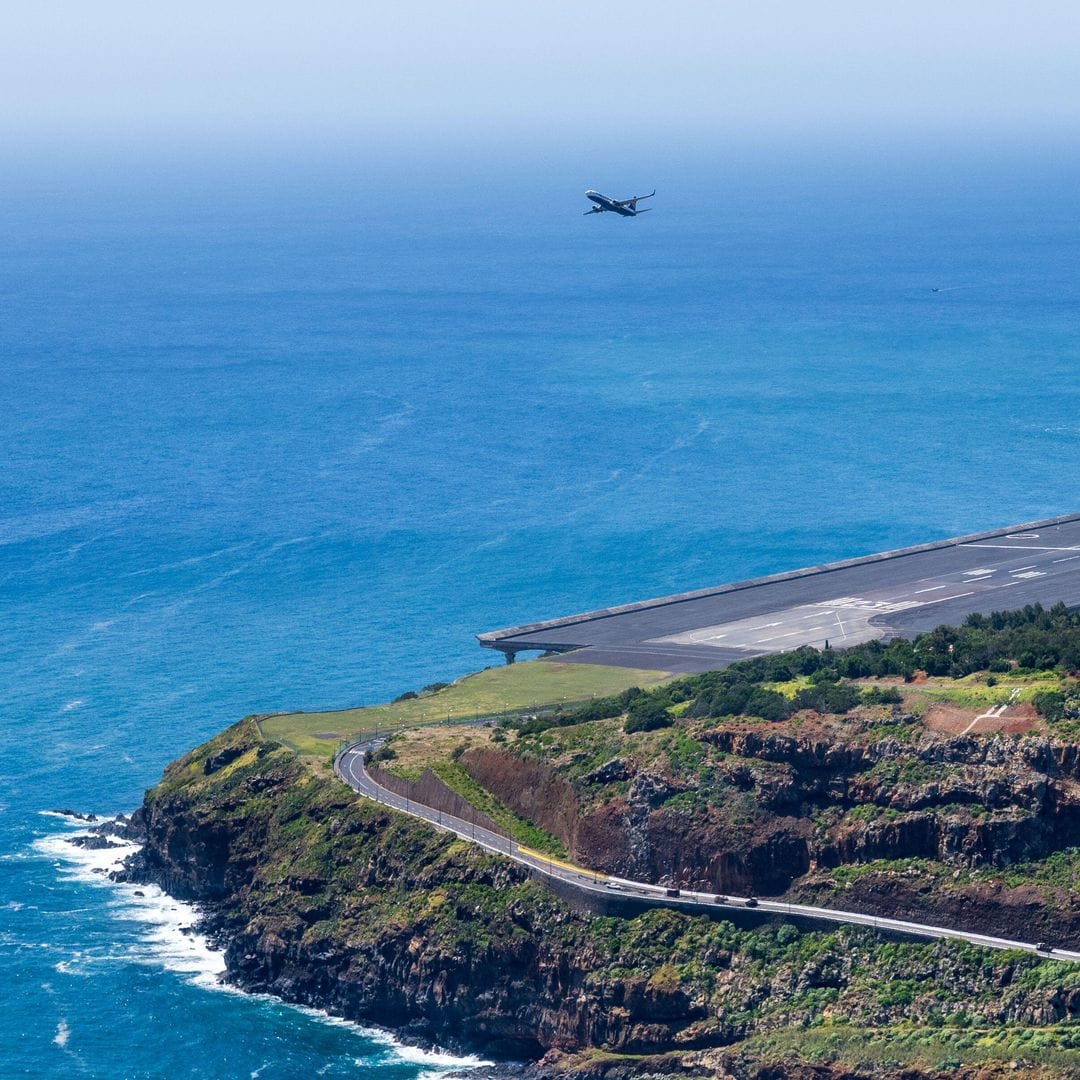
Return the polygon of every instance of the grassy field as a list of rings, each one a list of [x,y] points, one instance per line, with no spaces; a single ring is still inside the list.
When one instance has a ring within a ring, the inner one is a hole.
[[[944,703],[975,710],[980,710],[1012,701],[1019,703],[1030,701],[1041,690],[1056,689],[1061,679],[1055,672],[1039,672],[1020,675],[1004,673],[993,676],[996,685],[987,685],[987,675],[983,673],[958,679],[934,676],[922,683],[910,684],[895,683],[905,696],[906,701],[917,713],[924,711],[918,707],[921,703],[924,708],[937,703]]]
[[[443,689],[405,701],[340,711],[279,714],[260,721],[265,736],[285,743],[302,753],[330,757],[341,740],[373,732],[463,719],[566,702],[582,701],[619,692],[632,686],[649,687],[671,678],[666,672],[566,663],[548,659],[494,667],[465,677]]]

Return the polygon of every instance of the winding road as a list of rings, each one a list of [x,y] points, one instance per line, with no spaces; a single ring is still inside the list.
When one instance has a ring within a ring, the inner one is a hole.
[[[377,784],[364,768],[365,754],[382,746],[384,737],[354,743],[344,748],[334,760],[336,774],[360,795],[455,834],[581,892],[613,898],[622,897],[649,904],[672,908],[745,911],[750,908],[757,912],[827,923],[862,925],[876,930],[924,939],[954,939],[998,950],[1020,950],[1059,960],[1080,962],[1080,952],[1061,949],[1038,948],[1040,944],[1010,940],[961,930],[860,913],[770,900],[716,895],[684,889],[674,896],[664,887],[589,871],[522,846],[509,838],[391,792]]]

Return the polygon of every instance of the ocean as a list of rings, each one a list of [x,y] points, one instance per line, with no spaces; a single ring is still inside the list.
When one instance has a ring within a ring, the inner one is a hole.
[[[473,640],[478,631],[1080,509],[1078,154],[1060,145],[945,140],[724,146],[709,140],[593,150],[521,144],[375,153],[287,147],[187,155],[162,150],[13,161],[0,182],[0,701],[0,958],[7,995],[0,1017],[0,1076],[112,1077],[431,1077],[468,1062],[400,1047],[385,1035],[219,987],[220,958],[187,932],[195,913],[157,893],[107,884],[101,856],[62,843],[76,827],[47,811],[130,812],[168,761],[247,712],[373,703],[492,663]],[[634,220],[582,216],[586,186],[624,196],[656,187],[655,211]]]

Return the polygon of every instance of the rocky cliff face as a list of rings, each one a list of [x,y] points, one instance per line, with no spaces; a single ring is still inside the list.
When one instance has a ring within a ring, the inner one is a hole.
[[[147,845],[126,871],[131,879],[157,882],[175,895],[203,903],[225,949],[228,977],[235,985],[388,1027],[416,1040],[503,1057],[533,1059],[570,1054],[578,1076],[634,1075],[692,1069],[694,1075],[800,1075],[764,1072],[773,1066],[755,1052],[728,1053],[756,1034],[829,1022],[832,1015],[880,1029],[959,1012],[987,1024],[1055,1024],[1080,1016],[1080,972],[1060,966],[1060,977],[1045,979],[1046,966],[1026,957],[980,954],[946,943],[879,946],[875,938],[858,930],[805,935],[782,925],[753,931],[660,910],[626,920],[576,914],[505,860],[358,798],[338,780],[313,773],[286,749],[262,743],[253,728],[241,723],[170,767],[142,808]],[[973,979],[990,992],[972,1000]],[[826,1076],[864,1075],[835,1069]]]
[[[869,738],[854,731],[842,738],[792,734],[774,725],[733,723],[713,728],[702,725],[688,729],[698,756],[690,767],[671,750],[676,735],[664,732],[625,746],[621,754],[582,771],[591,754],[568,742],[577,735],[553,733],[540,756],[528,740],[511,751],[492,748],[463,755],[463,764],[496,797],[560,837],[579,862],[619,875],[724,892],[778,894],[817,871],[880,860],[927,859],[961,871],[1009,867],[1080,843],[1080,760],[1077,746],[1034,737],[949,737],[921,735],[907,717],[894,725],[905,737]],[[880,894],[876,908],[867,889],[860,896],[865,909],[907,916],[915,906],[958,924],[1013,935],[1031,932],[1021,905],[987,900],[969,906],[958,890],[940,890],[916,903],[898,905],[895,887]]]

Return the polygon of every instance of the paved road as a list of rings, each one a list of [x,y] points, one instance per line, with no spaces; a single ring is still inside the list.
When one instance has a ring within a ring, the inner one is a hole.
[[[958,624],[970,613],[1019,608],[1031,603],[1080,605],[1080,518],[1076,515],[775,576],[478,635],[481,645],[508,652],[546,648],[566,652],[562,660],[683,672],[714,670],[750,656],[783,651],[803,645],[850,645],[878,637],[911,636],[943,624]]]
[[[713,894],[682,890],[678,897],[669,897],[663,887],[614,877],[586,870],[522,847],[508,838],[393,793],[375,783],[364,767],[365,753],[379,747],[385,740],[380,738],[352,744],[339,754],[334,764],[336,773],[357,792],[370,799],[423,820],[550,877],[557,879],[582,892],[612,897],[624,896],[641,902],[674,908],[747,910],[751,905],[756,911],[820,921],[830,924],[853,924],[924,939],[952,938],[995,949],[1016,949],[1047,957],[1048,951],[1040,951],[1035,943],[1021,942],[980,934],[859,913],[760,899],[753,906],[749,898],[725,897],[720,900]],[[1080,952],[1055,949],[1051,953],[1054,959],[1080,962]]]

